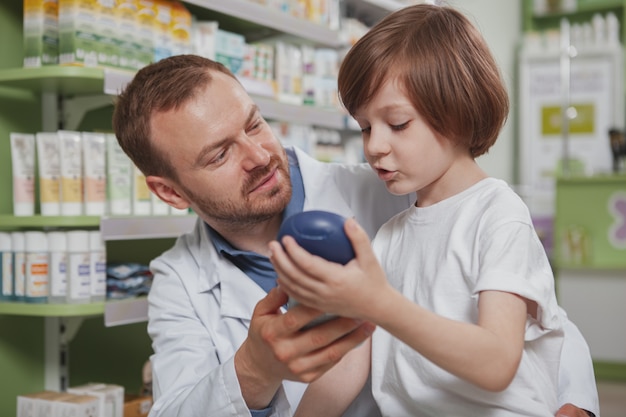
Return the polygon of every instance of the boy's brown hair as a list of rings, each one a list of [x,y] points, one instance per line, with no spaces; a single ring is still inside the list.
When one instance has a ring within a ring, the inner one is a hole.
[[[396,78],[405,88],[407,96],[420,114],[433,130],[455,142],[467,146],[473,158],[482,155],[494,144],[508,115],[509,107],[508,95],[497,65],[485,41],[479,32],[463,14],[449,7],[422,4],[403,8],[385,17],[362,37],[350,50],[343,61],[339,71],[338,86],[341,101],[351,115],[372,99],[385,81]]]

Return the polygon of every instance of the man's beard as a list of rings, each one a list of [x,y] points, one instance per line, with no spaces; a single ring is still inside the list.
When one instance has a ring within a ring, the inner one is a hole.
[[[201,195],[180,185],[189,198],[197,209],[206,216],[223,224],[234,226],[238,228],[247,228],[268,220],[282,212],[290,201],[292,193],[292,189],[286,155],[282,158],[272,154],[270,162],[267,166],[258,168],[250,173],[240,192],[241,199],[237,201],[212,199],[210,195]],[[260,180],[270,174],[276,168],[286,181],[282,181],[280,185],[262,195],[257,195],[251,200],[250,191],[257,186]]]

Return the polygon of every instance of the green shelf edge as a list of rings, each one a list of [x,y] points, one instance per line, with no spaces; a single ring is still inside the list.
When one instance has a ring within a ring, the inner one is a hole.
[[[105,71],[111,71],[132,74],[132,72],[112,68],[108,69],[101,67],[88,67],[55,65],[32,68],[18,68],[0,69],[0,86],[37,92],[46,92],[59,93],[67,95],[82,94],[102,94],[104,89]]]
[[[101,216],[43,216],[39,215],[33,216],[24,216],[0,215],[0,230],[15,230],[27,228],[61,227],[68,228],[93,227],[98,227],[100,224]]]
[[[104,302],[100,302],[84,304],[56,304],[38,303],[16,302],[6,301],[8,302],[0,302],[0,314],[28,316],[53,317],[91,316],[104,314]]]

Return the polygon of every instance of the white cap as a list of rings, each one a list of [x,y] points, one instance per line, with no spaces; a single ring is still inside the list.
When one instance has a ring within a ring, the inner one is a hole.
[[[25,240],[24,233],[22,232],[11,232],[12,244],[12,250],[15,252],[23,252],[25,249]]]
[[[25,248],[26,252],[48,252],[48,243],[46,233],[41,231],[28,231],[24,233],[25,237]]]
[[[67,236],[66,232],[60,231],[53,231],[47,233],[48,243],[48,247],[50,252],[59,252],[59,251],[63,252],[67,251]]]
[[[89,252],[89,232],[85,230],[74,230],[67,232],[67,248],[69,252]]]
[[[102,236],[99,230],[92,230],[94,231],[89,231],[89,247],[91,251],[98,251],[104,249],[104,243],[102,239]]]
[[[0,251],[7,251],[7,252],[12,250],[12,241],[11,236],[9,233],[5,232],[0,232]]]

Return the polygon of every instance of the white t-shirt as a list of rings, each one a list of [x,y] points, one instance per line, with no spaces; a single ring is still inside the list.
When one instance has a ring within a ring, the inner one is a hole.
[[[383,415],[392,417],[413,416],[554,416],[557,409],[558,366],[563,338],[562,323],[556,299],[552,272],[544,250],[533,227],[527,207],[505,182],[489,177],[457,195],[428,207],[412,207],[388,221],[379,231],[372,244],[392,285],[417,304],[450,319],[476,323],[478,315],[477,302],[480,291],[495,290],[514,293],[536,302],[538,306],[537,320],[529,316],[526,327],[524,352],[516,377],[507,389],[497,393],[486,391],[445,371],[382,329],[378,329],[373,335],[372,369],[373,393]],[[463,349],[463,345],[445,347],[451,349]]]

